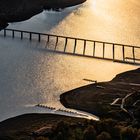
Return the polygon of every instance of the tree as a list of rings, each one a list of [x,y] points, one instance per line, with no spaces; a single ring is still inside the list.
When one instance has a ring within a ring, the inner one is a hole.
[[[112,139],[110,134],[107,132],[104,131],[102,132],[98,135],[96,140],[111,140]]]
[[[93,126],[89,126],[85,129],[84,134],[84,140],[95,140],[96,138],[96,132],[94,127]]]

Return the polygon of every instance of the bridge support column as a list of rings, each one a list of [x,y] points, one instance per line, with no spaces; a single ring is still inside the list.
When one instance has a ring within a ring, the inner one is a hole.
[[[49,34],[48,37],[47,42],[49,43],[50,38]]]
[[[68,38],[66,37],[65,41],[64,52],[66,52],[67,42],[68,42]]]
[[[85,55],[86,45],[86,40],[84,40],[84,44],[83,55]]]
[[[38,36],[38,40],[40,43],[41,39],[41,36],[39,32]]]
[[[54,50],[56,50],[58,42],[58,37],[57,35],[56,40],[55,46]]]
[[[23,38],[23,32],[21,30],[21,41]]]
[[[123,44],[122,49],[123,61],[125,61],[125,48]]]
[[[74,44],[74,48],[73,52],[75,55],[77,43],[77,39],[75,39]]]
[[[132,47],[133,58],[134,64],[135,62],[135,49],[136,48]]]
[[[13,39],[15,37],[15,33],[13,29],[12,34]]]
[[[113,61],[115,60],[115,47],[114,43],[112,49]]]
[[[105,56],[105,43],[103,43],[103,59]]]
[[[6,37],[6,30],[4,28],[4,37]]]
[[[32,38],[32,33],[30,31],[29,35],[29,39],[31,42]]]
[[[96,44],[94,40],[93,47],[93,58],[95,55],[95,46]]]

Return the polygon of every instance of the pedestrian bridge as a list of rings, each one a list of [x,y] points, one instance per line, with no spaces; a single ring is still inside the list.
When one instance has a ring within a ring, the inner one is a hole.
[[[140,65],[140,47],[138,46],[126,45],[122,44],[114,43],[99,41],[85,39],[77,38],[72,37],[55,35],[43,33],[27,31],[12,29],[5,29],[1,31],[0,32],[0,37],[4,37],[5,38],[7,37],[18,38],[22,40],[24,39],[28,39],[30,41],[36,41],[40,43],[43,42],[45,42],[45,47],[43,47],[49,51],[52,51],[58,53],[73,55],[81,56],[83,57],[87,57],[105,60],[121,63],[137,65]]]

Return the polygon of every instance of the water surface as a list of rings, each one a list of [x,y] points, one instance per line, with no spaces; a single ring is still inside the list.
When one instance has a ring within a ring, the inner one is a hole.
[[[46,47],[44,43],[32,42],[24,40],[0,37],[0,77],[0,112],[1,110],[0,119],[1,120],[24,113],[35,112],[50,112],[45,109],[45,110],[34,107],[35,104],[42,103],[63,108],[59,101],[59,95],[64,92],[90,83],[82,80],[86,78],[99,81],[107,81],[112,79],[118,73],[137,68],[136,66],[121,64],[105,61],[75,56],[70,56],[56,53],[52,53],[40,48]],[[118,0],[88,0],[85,4],[67,9],[61,12],[45,11],[40,14],[35,16],[29,20],[22,22],[14,23],[10,24],[9,28],[49,33],[76,37],[120,43],[124,44],[139,45],[140,41],[139,37],[140,33],[139,25],[140,25],[139,19],[140,9],[139,11],[140,4],[138,0],[130,0],[126,1]]]

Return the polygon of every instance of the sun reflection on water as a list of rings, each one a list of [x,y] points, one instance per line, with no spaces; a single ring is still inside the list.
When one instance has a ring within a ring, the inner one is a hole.
[[[23,108],[23,104],[27,104],[46,103],[50,105],[62,106],[59,101],[59,95],[64,92],[83,85],[90,84],[82,80],[85,78],[100,81],[105,81],[110,80],[118,73],[137,68],[133,66],[120,64],[104,61],[73,56],[68,56],[55,53],[54,54],[44,50],[44,44],[37,44],[26,41],[22,41],[14,39],[10,39],[7,41],[0,37],[1,47],[0,57],[1,71],[1,77],[0,81],[3,85],[1,90],[3,89],[1,96],[0,94],[1,106],[5,108],[1,113],[0,120],[17,114],[34,111],[27,108]],[[10,28],[40,32],[69,36],[105,41],[136,45],[140,45],[140,38],[139,40],[140,31],[139,14],[140,16],[139,4],[138,6],[139,0],[129,0],[125,1],[119,0],[89,0],[84,4],[75,8],[66,9],[61,12],[54,12],[46,11],[26,21],[18,23],[11,24]],[[91,48],[86,52],[91,54]],[[69,48],[68,51],[71,51],[71,43]],[[80,46],[77,51],[81,51]],[[15,72],[15,67],[19,69]],[[88,44],[89,47],[93,45],[92,44]],[[98,52],[102,53],[99,49]],[[10,79],[13,82],[9,82]]]

